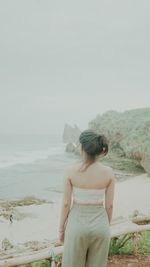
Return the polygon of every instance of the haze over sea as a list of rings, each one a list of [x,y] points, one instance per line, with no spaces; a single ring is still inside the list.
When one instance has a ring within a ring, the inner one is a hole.
[[[0,199],[11,199],[21,198],[29,196],[33,196],[44,199],[51,200],[56,202],[60,199],[61,195],[59,191],[61,189],[64,169],[71,161],[75,159],[75,155],[68,155],[65,151],[65,145],[62,140],[62,136],[57,134],[36,135],[18,134],[0,134]]]

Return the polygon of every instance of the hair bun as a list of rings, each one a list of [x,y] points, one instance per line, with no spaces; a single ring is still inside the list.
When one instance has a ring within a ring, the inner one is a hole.
[[[108,145],[106,137],[102,134],[100,135],[98,135],[97,139],[100,147],[103,151],[107,153],[108,151]]]
[[[93,159],[97,156],[102,155],[100,154],[106,155],[108,151],[108,147],[106,139],[104,135],[103,134],[99,134],[95,131],[90,129],[88,129],[82,132],[81,133],[79,137],[79,142],[81,143],[82,147],[82,149],[86,152],[89,157]]]
[[[106,142],[105,136],[103,135],[98,135],[98,137],[97,137],[99,145],[104,145]]]

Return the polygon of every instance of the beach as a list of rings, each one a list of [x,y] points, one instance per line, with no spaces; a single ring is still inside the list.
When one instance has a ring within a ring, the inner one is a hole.
[[[2,245],[2,239],[6,238],[14,245],[22,244],[29,241],[48,242],[58,238],[58,229],[60,216],[61,204],[61,196],[57,203],[45,203],[20,206],[17,206],[14,208],[17,213],[25,215],[18,219],[14,219],[12,223],[7,219],[2,216],[0,218],[0,227],[1,231],[0,238],[1,247]],[[150,177],[147,176],[147,174],[143,174],[121,181],[117,181],[115,186],[114,205],[112,221],[121,218],[126,218],[133,215],[131,214],[137,209],[140,214],[150,215],[150,196],[149,192],[150,184]]]
[[[53,240],[58,238],[58,231],[61,207],[63,174],[66,167],[79,159],[76,155],[65,152],[65,146],[60,137],[54,136],[36,136],[14,135],[12,136],[0,136],[0,197],[0,249],[4,247],[4,240],[9,240],[12,246],[30,243],[35,245],[35,242],[49,243]],[[136,174],[113,169],[116,175],[116,181],[114,199],[114,204],[112,221],[121,218],[131,216],[134,211],[138,210],[138,212],[146,215],[150,215],[150,196],[149,192],[150,184],[150,177],[145,173]],[[6,241],[6,247],[9,246]]]

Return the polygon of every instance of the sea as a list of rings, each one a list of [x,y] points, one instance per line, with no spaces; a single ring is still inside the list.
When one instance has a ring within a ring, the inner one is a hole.
[[[62,191],[64,172],[65,168],[73,162],[77,160],[77,156],[66,152],[65,149],[66,145],[67,144],[63,143],[62,136],[57,134],[43,134],[39,135],[31,134],[0,134],[0,200],[13,200],[20,199],[26,197],[34,197],[51,201],[55,202],[59,202],[62,195]]]

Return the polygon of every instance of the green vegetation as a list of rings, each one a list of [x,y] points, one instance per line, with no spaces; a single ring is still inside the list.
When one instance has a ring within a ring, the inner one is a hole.
[[[42,261],[38,261],[30,264],[20,265],[20,267],[51,267],[51,265],[50,260],[40,260]]]
[[[118,255],[133,255],[134,253],[133,238],[133,234],[127,234],[117,238],[115,237],[111,239],[109,252],[109,256]],[[150,254],[150,231],[147,231],[139,233],[139,238],[138,249],[137,251],[138,255]],[[51,267],[50,261],[48,260],[41,260],[43,261],[38,261],[31,264],[22,265],[19,267]],[[58,260],[58,264],[57,267],[61,267],[61,262],[60,264],[61,256],[56,256],[56,263]]]
[[[123,236],[121,236],[117,238],[116,237],[111,239],[109,254],[110,255],[114,255],[118,254],[123,255],[130,255],[134,254],[134,248],[135,250],[133,243],[133,234],[127,234]],[[150,232],[148,231],[144,232],[142,232],[138,234],[139,242],[137,248],[137,250],[138,254],[142,254],[142,255],[146,253],[150,253]]]
[[[145,172],[144,168],[135,160],[125,157],[121,157],[115,153],[111,152],[105,157],[105,158],[101,160],[104,164],[109,166],[113,168],[114,169],[122,171],[126,173],[130,173],[134,175],[139,174],[141,174]]]
[[[109,142],[110,151],[108,159],[113,157],[113,153],[115,156],[118,163],[120,159],[120,160],[127,159],[133,160],[133,168],[135,168],[135,165],[140,168],[140,166],[150,175],[150,167],[149,163],[150,159],[150,108],[142,108],[140,109],[129,110],[122,113],[111,110],[106,112],[101,115],[97,115],[96,118],[89,122],[88,127],[94,130],[100,134],[104,134],[107,138]],[[123,161],[120,167],[117,163],[117,167],[123,168]],[[131,170],[131,167],[128,160],[127,163]]]

